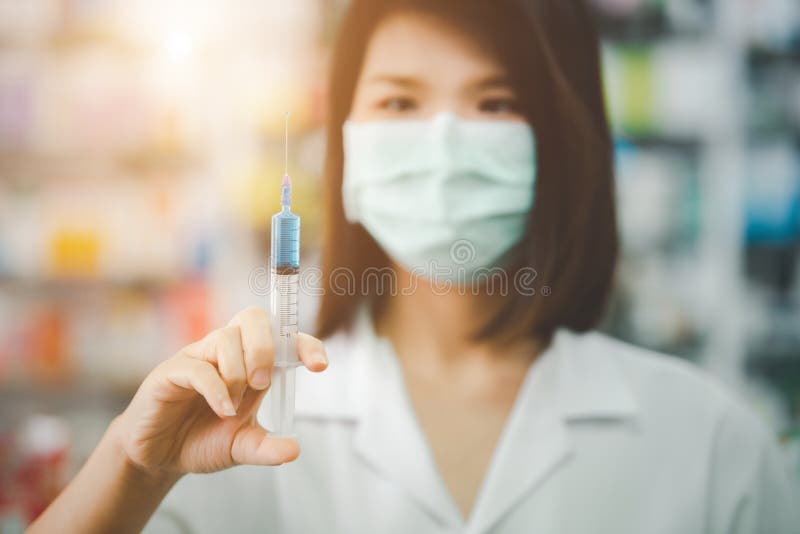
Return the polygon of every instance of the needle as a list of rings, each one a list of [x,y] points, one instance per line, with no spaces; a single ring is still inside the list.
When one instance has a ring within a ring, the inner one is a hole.
[[[290,112],[287,111],[285,114],[285,174],[289,175],[288,174],[288,123]]]

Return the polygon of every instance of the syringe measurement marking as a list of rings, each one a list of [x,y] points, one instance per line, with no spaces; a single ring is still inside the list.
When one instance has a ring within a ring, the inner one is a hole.
[[[277,304],[279,336],[286,338],[296,335],[297,331],[297,315],[298,287],[296,270],[289,268],[292,274],[277,275]]]

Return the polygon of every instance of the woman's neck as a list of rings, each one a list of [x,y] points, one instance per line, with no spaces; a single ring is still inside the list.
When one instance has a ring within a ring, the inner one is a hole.
[[[492,341],[474,341],[474,332],[490,317],[491,310],[484,295],[475,294],[471,291],[459,291],[455,286],[447,292],[440,287],[434,287],[424,278],[414,276],[404,269],[394,266],[398,281],[398,288],[414,288],[408,291],[398,291],[396,295],[389,297],[376,326],[379,335],[392,341],[399,356],[410,361],[423,359],[436,365],[447,366],[463,362],[467,359],[475,361],[482,360],[495,362],[499,353],[512,359],[532,359],[538,351],[538,346],[534,340],[525,340],[503,345]]]

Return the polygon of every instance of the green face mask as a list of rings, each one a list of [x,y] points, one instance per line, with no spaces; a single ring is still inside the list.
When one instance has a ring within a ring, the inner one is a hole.
[[[393,260],[406,269],[430,279],[464,280],[468,283],[477,271],[496,266],[502,255],[521,239],[532,204],[536,171],[533,129],[525,122],[489,120],[466,120],[449,113],[441,113],[428,120],[393,120],[369,122],[345,122],[343,130],[344,157],[343,203],[348,220],[362,225]]]

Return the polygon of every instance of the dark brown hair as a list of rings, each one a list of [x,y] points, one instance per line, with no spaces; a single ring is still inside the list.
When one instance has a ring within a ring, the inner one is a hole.
[[[604,314],[613,277],[617,248],[613,179],[612,147],[602,94],[598,38],[587,6],[577,0],[353,0],[339,29],[332,59],[329,92],[325,178],[326,213],[322,261],[324,293],[318,318],[318,336],[325,337],[350,324],[358,304],[366,300],[377,315],[388,297],[368,290],[345,295],[335,281],[337,269],[346,269],[359,281],[365,270],[388,266],[388,258],[361,226],[345,221],[341,193],[343,166],[342,126],[349,113],[364,56],[373,30],[386,15],[398,9],[411,9],[431,14],[464,31],[495,56],[508,72],[522,111],[535,130],[537,147],[537,176],[534,201],[523,240],[509,253],[507,265],[514,269],[531,266],[537,272],[537,287],[550,286],[550,295],[511,293],[500,299],[490,320],[476,334],[477,338],[515,339],[521,337],[548,337],[558,326],[580,331],[594,327]]]

